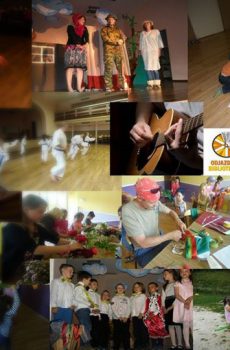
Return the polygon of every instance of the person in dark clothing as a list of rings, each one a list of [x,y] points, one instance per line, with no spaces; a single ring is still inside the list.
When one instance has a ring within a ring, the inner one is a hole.
[[[77,85],[77,91],[80,92],[84,91],[84,87],[82,87],[83,77],[83,71],[87,70],[86,55],[86,48],[89,41],[89,36],[88,31],[85,25],[86,19],[84,15],[77,13],[72,16],[73,25],[68,25],[67,29],[68,39],[65,52],[64,59],[64,63],[66,71],[66,76],[67,88],[69,92],[73,92],[72,81],[73,75],[76,71]]]
[[[45,255],[70,253],[72,251],[81,248],[81,244],[77,243],[70,244],[66,244],[66,241],[59,237],[57,233],[48,231],[46,228],[39,223],[45,212],[47,207],[47,202],[40,197],[32,194],[29,194],[23,198],[22,203],[23,215],[23,219],[21,223],[9,223],[4,226],[2,230],[3,232],[3,243],[2,266],[2,278],[3,282],[14,282],[18,280],[24,271],[24,262],[33,259],[40,259]],[[58,246],[46,246],[45,243],[47,241]]]

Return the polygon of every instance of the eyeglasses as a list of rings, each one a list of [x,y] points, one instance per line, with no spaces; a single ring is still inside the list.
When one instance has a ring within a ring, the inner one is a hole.
[[[161,191],[161,189],[163,188],[159,187],[157,188],[156,188],[148,190],[143,190],[143,192],[149,192],[153,194],[155,194]]]

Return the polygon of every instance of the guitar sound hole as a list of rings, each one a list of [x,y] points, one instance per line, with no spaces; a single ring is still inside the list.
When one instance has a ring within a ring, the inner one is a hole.
[[[160,133],[156,133],[154,136],[153,141],[148,144],[144,147],[140,149],[138,154],[137,157],[137,168],[139,172],[144,166],[145,166],[148,161],[148,157],[155,151],[157,141],[159,134]]]

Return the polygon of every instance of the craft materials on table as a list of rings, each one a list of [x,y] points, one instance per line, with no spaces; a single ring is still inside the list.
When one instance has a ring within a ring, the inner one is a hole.
[[[207,227],[214,230],[222,233],[226,235],[229,235],[230,233],[230,225],[229,227],[230,221],[230,217],[228,217],[216,214],[215,213],[205,212],[199,216],[196,222],[202,226],[203,227]]]

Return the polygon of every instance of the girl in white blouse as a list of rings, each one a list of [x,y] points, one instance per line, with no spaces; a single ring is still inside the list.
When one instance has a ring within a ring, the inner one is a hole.
[[[133,285],[132,294],[132,295],[130,299],[131,309],[131,314],[133,327],[134,343],[134,348],[137,349],[145,349],[148,347],[149,341],[148,332],[143,322],[143,316],[145,309],[146,300],[145,289],[143,283],[139,282],[137,282]]]
[[[166,327],[170,335],[172,345],[170,349],[181,349],[183,348],[182,343],[182,329],[181,324],[175,323],[173,321],[173,312],[175,297],[175,282],[177,281],[178,277],[178,276],[175,270],[171,269],[165,269],[163,275],[165,282],[165,283],[162,289],[162,306],[163,308]]]
[[[121,344],[125,348],[123,349],[130,350],[130,334],[129,330],[130,320],[130,300],[125,294],[125,287],[122,283],[118,283],[115,288],[116,294],[112,299],[112,306],[113,328],[114,332],[113,334],[114,350],[119,350]]]

